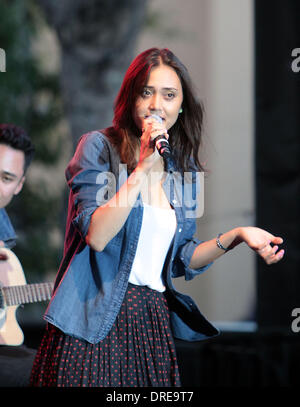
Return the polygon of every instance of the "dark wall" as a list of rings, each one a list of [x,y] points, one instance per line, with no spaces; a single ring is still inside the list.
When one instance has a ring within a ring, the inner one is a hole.
[[[284,239],[283,247],[285,251],[284,259],[276,265],[268,266],[258,258],[257,262],[257,288],[258,292],[257,313],[257,320],[260,327],[277,326],[290,330],[292,318],[291,313],[293,309],[300,307],[300,207],[300,74],[292,66],[300,68],[300,59],[292,56],[293,49],[300,48],[300,0],[255,0],[255,43],[256,97],[255,101],[256,121],[256,203],[257,225]]]

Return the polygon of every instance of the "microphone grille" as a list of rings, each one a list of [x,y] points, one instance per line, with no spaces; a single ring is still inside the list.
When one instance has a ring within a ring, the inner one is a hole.
[[[162,120],[161,117],[155,114],[150,115],[152,116],[148,116],[154,118],[156,120],[161,124],[162,124]]]

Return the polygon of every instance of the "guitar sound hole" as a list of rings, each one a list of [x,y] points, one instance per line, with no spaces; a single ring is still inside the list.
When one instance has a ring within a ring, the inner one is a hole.
[[[6,318],[6,313],[4,301],[3,296],[2,290],[0,287],[0,329],[1,329],[5,322]]]
[[[5,308],[4,300],[3,298],[3,294],[1,286],[1,282],[0,285],[0,310],[4,308]]]

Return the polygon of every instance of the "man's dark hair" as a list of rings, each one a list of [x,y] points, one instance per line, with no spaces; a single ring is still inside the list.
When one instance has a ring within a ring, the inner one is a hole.
[[[4,144],[9,146],[12,148],[23,151],[25,156],[24,173],[25,173],[31,162],[33,158],[35,150],[30,138],[25,131],[25,130],[20,127],[13,124],[0,124],[0,144]]]

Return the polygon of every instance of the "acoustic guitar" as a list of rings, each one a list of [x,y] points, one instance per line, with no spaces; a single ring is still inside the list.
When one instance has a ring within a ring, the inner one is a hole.
[[[22,344],[24,340],[23,332],[18,323],[16,317],[17,308],[22,304],[45,301],[50,299],[53,288],[53,283],[51,282],[47,283],[27,284],[21,264],[15,254],[11,250],[1,247],[0,252],[7,256],[7,260],[0,260],[0,344],[3,345],[17,346]]]

